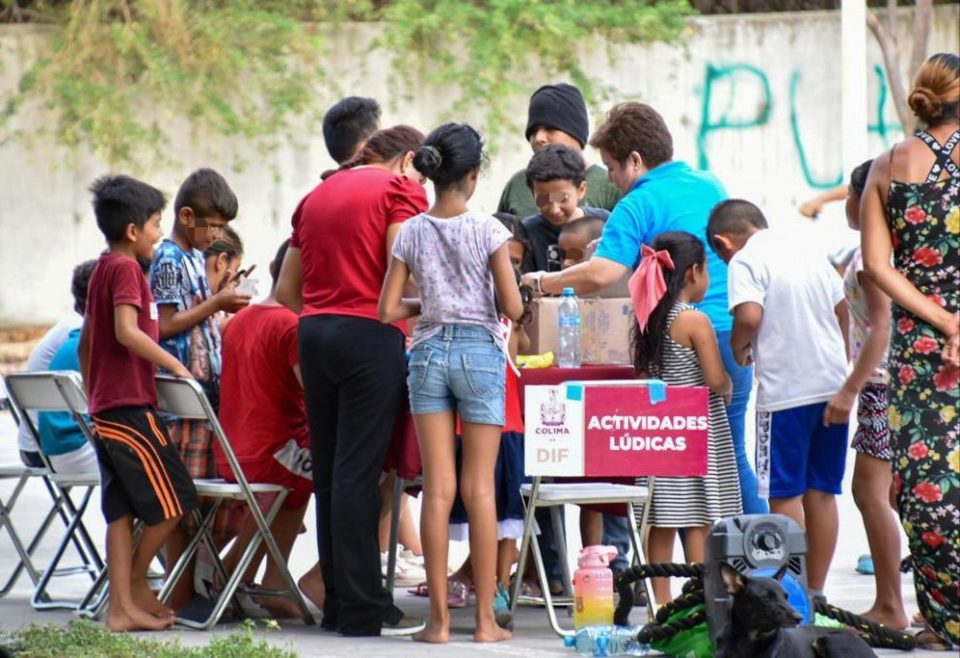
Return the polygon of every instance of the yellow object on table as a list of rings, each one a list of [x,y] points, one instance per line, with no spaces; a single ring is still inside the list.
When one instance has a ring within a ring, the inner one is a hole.
[[[554,355],[552,351],[549,351],[542,354],[528,355],[518,355],[517,360],[519,368],[547,368],[554,365]]]

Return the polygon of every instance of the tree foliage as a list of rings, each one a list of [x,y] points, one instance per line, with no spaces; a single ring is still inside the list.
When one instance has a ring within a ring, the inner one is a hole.
[[[589,99],[600,89],[592,75],[578,64],[577,48],[602,47],[599,38],[613,44],[678,39],[690,10],[687,0],[622,0],[598,2],[571,0],[125,0],[25,1],[0,0],[0,15],[50,25],[49,46],[5,100],[1,123],[38,101],[50,115],[49,130],[57,144],[91,150],[115,165],[164,156],[171,133],[188,131],[192,140],[215,136],[238,136],[266,150],[276,145],[281,137],[316,125],[322,115],[324,96],[348,92],[327,74],[328,36],[346,21],[380,22],[380,36],[374,43],[392,63],[391,76],[395,91],[409,94],[419,80],[457,89],[454,111],[476,104],[487,110],[487,131],[496,132],[516,120],[507,113],[510,96],[530,89],[529,71],[537,66],[545,75],[568,77],[581,85]]]

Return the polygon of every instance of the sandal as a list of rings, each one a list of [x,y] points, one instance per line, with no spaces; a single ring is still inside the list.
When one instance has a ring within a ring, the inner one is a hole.
[[[926,627],[914,636],[917,642],[917,648],[928,651],[949,651],[953,648],[950,642],[942,638],[928,627]]]
[[[426,582],[421,582],[414,587],[407,589],[408,593],[414,596],[421,597],[429,597],[429,595]]]
[[[448,608],[463,608],[468,606],[470,601],[470,595],[469,586],[465,582],[454,580],[448,580],[447,589],[447,602]]]

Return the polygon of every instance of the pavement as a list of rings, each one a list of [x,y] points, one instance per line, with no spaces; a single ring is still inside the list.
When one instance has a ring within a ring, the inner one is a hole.
[[[494,645],[480,645],[472,642],[473,608],[452,610],[452,642],[446,645],[424,645],[397,638],[346,638],[295,622],[282,622],[280,630],[259,632],[269,643],[291,649],[301,656],[334,657],[378,656],[391,657],[453,656],[460,658],[487,656],[575,656],[550,629],[543,608],[521,607],[515,618],[515,636],[511,641]],[[849,493],[849,480],[852,473],[853,454],[850,450],[844,494],[840,498],[840,540],[826,589],[829,600],[840,607],[855,612],[867,610],[873,602],[874,582],[872,577],[857,574],[854,569],[858,556],[868,551],[860,516]],[[69,611],[34,611],[29,603],[32,590],[28,578],[22,576],[15,588],[0,603],[0,629],[9,630],[32,624],[66,624],[75,616]],[[39,481],[28,485],[14,511],[15,523],[22,537],[30,537],[50,501]],[[308,532],[295,544],[290,561],[291,570],[297,578],[316,561],[312,509],[307,514]],[[9,412],[0,412],[0,464],[18,462],[15,432]],[[207,644],[213,635],[232,632],[237,626],[225,624],[208,633],[176,628],[163,633],[165,637],[177,637],[187,646]],[[411,596],[402,587],[395,591],[396,603],[410,615],[427,615],[428,599]],[[55,594],[80,597],[89,585],[80,575],[56,579],[53,586]],[[0,580],[5,580],[15,562],[15,556],[5,531],[0,528]],[[95,539],[103,537],[104,525],[99,513],[99,499],[95,496],[84,520]],[[903,590],[907,610],[910,615],[917,609],[910,575],[904,575]],[[37,566],[45,564],[54,549],[53,540],[48,538],[37,552]],[[456,567],[467,553],[466,544],[454,543],[451,548],[451,565]],[[0,480],[0,496],[5,502],[12,488],[12,482]],[[577,529],[576,508],[569,508],[567,529]],[[579,548],[579,537],[569,533],[568,541],[572,553]],[[906,655],[899,651],[878,650],[877,655]],[[561,612],[561,623],[572,627],[572,618]],[[925,651],[914,651],[913,656],[944,655]],[[633,622],[642,623],[640,610],[634,612]],[[414,500],[413,512],[418,519],[418,505]]]

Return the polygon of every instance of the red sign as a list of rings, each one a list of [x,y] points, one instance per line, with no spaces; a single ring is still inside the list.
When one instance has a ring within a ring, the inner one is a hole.
[[[705,387],[665,387],[666,397],[655,404],[651,402],[651,389],[646,386],[594,386],[584,385],[585,473],[590,476],[702,476],[707,474],[707,450],[709,415],[709,392]]]

